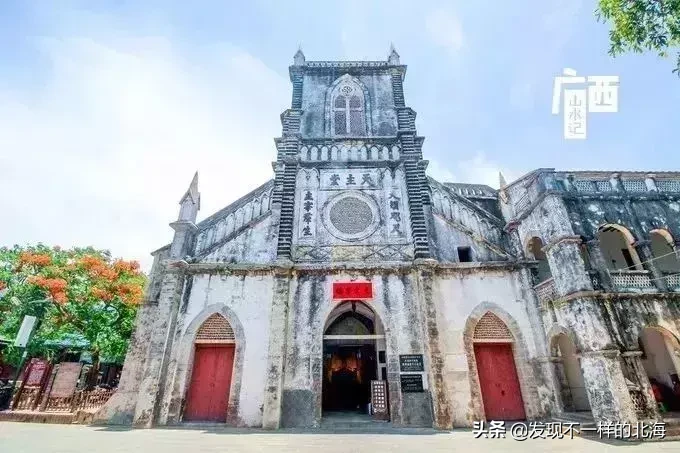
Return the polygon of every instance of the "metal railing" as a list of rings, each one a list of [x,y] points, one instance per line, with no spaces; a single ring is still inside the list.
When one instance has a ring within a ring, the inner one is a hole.
[[[25,388],[17,395],[18,399],[15,404],[14,410],[35,410],[49,412],[75,413],[81,410],[95,410],[104,405],[115,392],[115,389],[96,388],[91,390],[79,390],[69,397],[54,397],[48,396],[41,402],[42,397],[40,388]]]

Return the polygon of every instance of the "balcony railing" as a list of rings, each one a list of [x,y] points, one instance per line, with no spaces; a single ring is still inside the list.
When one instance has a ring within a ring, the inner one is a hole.
[[[550,278],[534,286],[534,289],[538,298],[541,303],[546,303],[555,300],[558,296],[555,283],[553,278]]]
[[[643,270],[611,270],[609,271],[613,288],[617,291],[622,292],[642,292],[655,291],[656,288],[651,279],[649,271]]]
[[[674,273],[666,273],[665,278],[666,283],[669,290],[673,291],[680,292],[680,274],[676,272],[672,272]]]

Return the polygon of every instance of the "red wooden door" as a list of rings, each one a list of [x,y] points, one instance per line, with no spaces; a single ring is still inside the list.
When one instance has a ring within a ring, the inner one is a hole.
[[[201,345],[196,345],[193,368],[189,390],[187,396],[187,402],[183,420],[192,421],[208,421],[225,422],[226,418],[233,367],[234,353],[234,345]]]
[[[521,420],[526,419],[522,397],[511,344],[506,343],[502,344],[476,343],[474,347],[475,355],[485,413],[487,420]]]

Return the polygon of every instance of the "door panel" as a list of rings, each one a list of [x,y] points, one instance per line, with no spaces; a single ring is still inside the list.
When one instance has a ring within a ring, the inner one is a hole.
[[[511,344],[500,344],[476,343],[474,347],[476,361],[485,413],[487,420],[522,420],[526,418],[524,407]]]
[[[225,422],[226,418],[233,367],[234,351],[234,345],[196,345],[193,368],[190,385],[187,395],[187,402],[183,420],[192,421],[210,421]]]

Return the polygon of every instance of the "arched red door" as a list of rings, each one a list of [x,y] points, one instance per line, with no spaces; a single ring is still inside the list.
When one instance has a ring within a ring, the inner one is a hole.
[[[195,354],[191,382],[187,397],[187,402],[184,414],[184,421],[204,421],[225,422],[227,412],[232,375],[234,354],[234,345],[223,345],[197,344]]]
[[[474,350],[485,414],[487,420],[524,420],[526,416],[511,343],[474,343]]]
[[[215,313],[206,320],[196,334],[194,358],[190,384],[187,394],[183,420],[188,421],[203,421],[222,422],[226,421],[234,364],[235,348],[235,341],[233,329],[229,323],[222,315]]]

